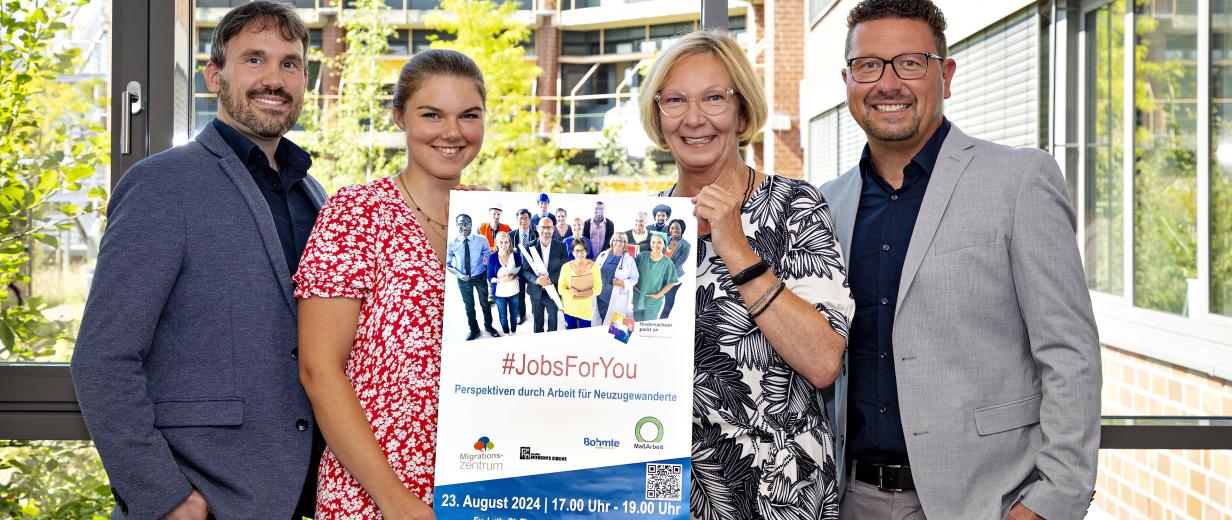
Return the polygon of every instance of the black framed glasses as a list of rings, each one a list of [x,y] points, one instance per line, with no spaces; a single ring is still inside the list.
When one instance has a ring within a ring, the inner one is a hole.
[[[656,93],[654,98],[659,109],[666,116],[675,118],[684,115],[691,103],[696,102],[703,113],[713,116],[720,115],[725,112],[736,95],[736,91],[731,88],[725,89],[713,89],[695,97],[686,95],[683,91],[663,91]]]
[[[850,76],[857,83],[873,83],[879,81],[883,76],[886,64],[890,64],[898,77],[903,80],[911,80],[923,78],[928,72],[928,59],[944,60],[941,56],[928,52],[900,54],[888,60],[878,57],[861,57],[851,58],[846,60]]]

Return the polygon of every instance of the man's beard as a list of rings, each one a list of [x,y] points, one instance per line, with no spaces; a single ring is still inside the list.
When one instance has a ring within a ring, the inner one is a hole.
[[[916,137],[919,131],[921,123],[918,112],[914,113],[911,118],[908,126],[904,128],[893,127],[889,128],[879,126],[873,120],[873,113],[875,109],[871,109],[866,113],[862,125],[870,138],[880,141],[889,142],[894,142],[910,140]]]
[[[247,91],[242,98],[237,99],[226,79],[219,78],[220,91],[219,98],[223,110],[237,123],[247,128],[260,137],[267,139],[277,139],[287,133],[296,123],[302,109],[302,100],[295,101],[293,97],[283,89],[260,88]],[[274,95],[282,98],[290,103],[286,115],[280,119],[260,114],[256,108],[252,106],[250,99],[258,95]]]

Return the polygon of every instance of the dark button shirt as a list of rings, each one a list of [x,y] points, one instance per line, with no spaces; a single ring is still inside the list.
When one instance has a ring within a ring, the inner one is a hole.
[[[902,186],[896,190],[878,175],[866,144],[859,164],[863,185],[854,228],[849,265],[849,279],[856,305],[855,315],[851,324],[849,346],[848,438],[847,459],[876,464],[908,464],[908,458],[901,421],[895,374],[893,346],[893,323],[902,269],[914,227],[931,174],[950,126],[949,120],[943,120],[942,125],[905,168]]]
[[[308,153],[287,139],[282,138],[275,152],[275,159],[282,172],[277,172],[271,168],[264,152],[247,137],[215,118],[212,124],[250,173],[269,207],[290,274],[294,275],[319,211],[308,195],[306,178],[311,159]],[[312,449],[305,479],[295,513],[296,517],[313,516],[316,500],[317,466],[326,444],[317,426],[312,424]],[[305,418],[295,424],[298,431],[307,431],[309,423]],[[292,359],[297,359],[298,349],[292,349]]]
[[[308,196],[306,179],[311,162],[309,154],[286,138],[281,139],[275,153],[275,160],[282,171],[273,171],[264,152],[247,137],[215,118],[212,123],[221,136],[249,171],[270,209],[289,271],[293,275],[296,271],[319,210]]]

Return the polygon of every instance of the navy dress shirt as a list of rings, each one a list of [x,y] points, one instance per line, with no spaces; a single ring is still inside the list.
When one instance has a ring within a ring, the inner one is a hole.
[[[904,181],[896,190],[877,173],[866,144],[859,165],[863,185],[852,237],[848,276],[856,307],[850,330],[849,347],[848,438],[847,459],[874,464],[908,464],[908,457],[901,421],[895,373],[892,333],[898,290],[904,261],[929,179],[950,126],[944,119],[937,131],[904,169]]]
[[[286,138],[281,139],[275,153],[275,160],[282,171],[276,171],[270,167],[266,154],[247,137],[218,119],[214,119],[212,123],[221,136],[249,171],[270,209],[290,274],[295,275],[308,239],[317,218],[318,212],[308,195],[306,181],[311,161],[309,154]]]
[[[280,141],[275,153],[275,159],[282,172],[276,171],[270,167],[267,157],[261,149],[247,137],[218,119],[214,119],[212,123],[223,139],[234,152],[250,173],[269,207],[290,274],[296,273],[303,252],[320,210],[313,204],[307,192],[306,180],[311,161],[308,153],[284,137]],[[313,443],[308,472],[294,515],[312,517],[315,507],[318,462],[326,445],[315,422],[313,428]]]

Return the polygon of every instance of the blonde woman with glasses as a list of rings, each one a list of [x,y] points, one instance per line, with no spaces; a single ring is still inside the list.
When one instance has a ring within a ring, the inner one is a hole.
[[[695,391],[691,516],[702,520],[762,518],[836,519],[839,511],[833,428],[822,404],[821,389],[833,384],[839,372],[854,304],[845,285],[845,270],[827,207],[817,188],[806,182],[756,171],[741,160],[740,148],[749,144],[766,122],[768,112],[761,84],[739,45],[727,33],[702,31],[685,36],[660,56],[645,80],[640,106],[642,124],[653,142],[671,153],[678,166],[678,182],[661,196],[691,197],[698,220]]]

